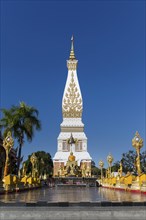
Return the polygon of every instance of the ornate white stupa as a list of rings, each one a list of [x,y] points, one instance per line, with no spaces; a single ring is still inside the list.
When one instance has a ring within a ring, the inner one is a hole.
[[[92,159],[87,151],[87,138],[84,132],[84,125],[82,121],[83,103],[82,96],[78,80],[77,73],[77,66],[78,60],[76,60],[74,52],[74,40],[72,36],[71,43],[71,48],[69,60],[67,60],[68,75],[64,91],[62,102],[62,107],[63,121],[60,126],[61,127],[61,131],[58,137],[58,144],[57,151],[53,159],[54,169],[54,176],[57,176],[59,168],[65,166],[68,160],[68,158],[70,154],[72,151],[76,159],[78,166],[82,166],[82,163],[86,164],[87,169],[91,171],[91,161]]]

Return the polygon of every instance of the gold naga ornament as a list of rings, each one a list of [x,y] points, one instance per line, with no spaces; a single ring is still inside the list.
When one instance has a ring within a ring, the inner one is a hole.
[[[71,81],[68,88],[63,101],[63,108],[62,110],[64,119],[65,118],[81,118],[82,116],[82,100],[79,92],[75,82],[74,79],[74,75],[72,71],[71,77]]]
[[[11,150],[11,149],[14,145],[14,141],[12,137],[10,130],[7,134],[6,138],[3,140],[3,147],[5,148],[6,154],[6,158],[4,172],[4,177],[8,175],[10,162],[9,159],[9,154]]]

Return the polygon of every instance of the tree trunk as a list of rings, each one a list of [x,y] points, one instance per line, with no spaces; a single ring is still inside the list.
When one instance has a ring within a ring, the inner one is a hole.
[[[20,167],[21,153],[22,145],[20,143],[18,152],[17,165],[17,175],[18,175]]]
[[[19,148],[18,152],[17,165],[17,176],[19,173],[20,166],[21,160],[21,153],[23,142],[23,133],[21,133],[19,140]]]

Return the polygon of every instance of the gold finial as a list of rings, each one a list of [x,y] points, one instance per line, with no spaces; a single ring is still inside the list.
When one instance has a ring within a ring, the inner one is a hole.
[[[132,140],[132,146],[136,148],[137,149],[139,149],[143,147],[143,140],[140,136],[137,130],[134,137]]]
[[[71,43],[71,48],[69,60],[70,59],[72,60],[75,59],[74,48],[74,38],[72,34]]]

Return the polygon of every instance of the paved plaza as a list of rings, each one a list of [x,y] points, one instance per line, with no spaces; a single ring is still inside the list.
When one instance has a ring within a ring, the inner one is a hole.
[[[101,220],[105,219],[112,220],[116,219],[118,220],[127,219],[140,220],[138,219],[145,220],[146,218],[146,213],[145,209],[146,205],[146,198],[144,194],[127,192],[123,191],[117,191],[113,190],[94,187],[77,187],[79,188],[69,187],[65,188],[59,187],[55,187],[51,188],[45,188],[18,193],[15,193],[0,195],[0,220],[16,220],[20,219],[25,220],[29,219],[44,220],[44,219],[57,220],[70,219],[68,220],[76,219]]]
[[[46,187],[38,189],[32,190],[16,193],[11,193],[0,195],[0,202],[9,203],[27,203],[46,202],[50,203],[57,202],[87,202],[85,203],[94,202],[120,202],[118,203],[125,202],[145,202],[146,198],[145,194],[139,193],[134,193],[126,191],[115,190],[99,187],[70,187],[72,186],[58,187],[51,187],[53,188]]]
[[[15,206],[17,207],[0,207],[0,220],[25,220],[29,219],[44,220],[74,220],[72,219],[81,220],[101,220],[105,219],[112,220],[121,220],[123,219],[128,220],[126,219],[132,220],[130,219],[137,220],[145,220],[146,218],[146,212],[144,207],[91,207],[40,207],[19,207]]]

